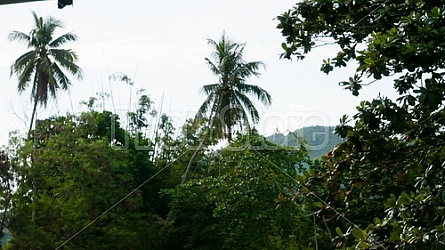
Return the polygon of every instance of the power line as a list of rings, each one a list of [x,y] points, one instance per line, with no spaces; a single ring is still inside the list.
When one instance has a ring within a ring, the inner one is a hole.
[[[65,241],[54,250],[57,250],[59,249],[73,239],[82,232],[106,214],[111,210],[122,202],[147,183],[162,172],[181,157],[186,153],[188,152],[186,151],[180,155],[173,161],[168,164],[157,172],[156,173],[130,192],[122,198],[117,202],[115,203],[101,214],[78,231],[72,236]]]
[[[316,194],[303,185],[297,180],[291,176],[286,172],[258,151],[256,150],[252,150],[259,155],[274,166],[276,168],[279,170],[294,181],[300,186],[304,189],[307,190],[308,193],[313,196],[318,200],[323,203],[326,207],[330,209],[335,213],[344,219],[354,227],[356,228],[365,234],[367,233],[365,232],[361,229],[354,223],[339,212],[322,199]],[[371,240],[375,242],[380,246],[385,249],[387,249],[387,248],[377,241],[370,237],[369,237]]]
[[[382,3],[370,12],[357,22],[354,24],[349,28],[345,31],[345,33],[350,31],[352,28],[356,27],[356,26],[370,15],[376,11],[388,2],[390,0],[386,0],[386,1]]]

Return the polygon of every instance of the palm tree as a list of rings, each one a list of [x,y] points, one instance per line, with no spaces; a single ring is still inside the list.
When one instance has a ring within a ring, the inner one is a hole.
[[[223,33],[219,42],[209,39],[208,42],[214,49],[212,56],[213,61],[208,58],[205,59],[211,70],[220,80],[216,83],[205,85],[200,90],[208,96],[197,112],[195,119],[200,119],[208,115],[208,125],[197,149],[192,156],[189,162],[183,177],[182,182],[186,182],[186,177],[197,154],[204,146],[204,142],[209,135],[215,135],[215,138],[226,138],[231,142],[233,134],[233,129],[237,124],[241,130],[244,127],[249,128],[250,121],[255,124],[259,121],[259,113],[248,96],[253,96],[266,105],[271,105],[271,96],[263,89],[258,86],[247,84],[245,80],[252,76],[257,76],[261,75],[258,71],[261,67],[265,68],[265,64],[259,61],[247,62],[243,61],[243,51],[246,44],[240,44],[232,41]]]
[[[30,50],[15,60],[11,67],[11,75],[16,74],[18,78],[18,92],[22,93],[32,82],[31,99],[34,103],[29,129],[29,133],[32,128],[38,103],[46,107],[49,94],[52,98],[56,98],[58,89],[67,90],[71,82],[62,70],[62,67],[78,79],[82,79],[82,70],[75,64],[78,58],[74,51],[67,49],[60,49],[59,47],[64,44],[71,41],[76,41],[77,37],[74,33],[67,33],[57,38],[53,39],[53,35],[56,28],[63,28],[62,22],[51,17],[44,18],[38,17],[36,13],[32,12],[34,19],[34,26],[28,35],[19,31],[14,31],[9,34],[9,40],[24,42]]]

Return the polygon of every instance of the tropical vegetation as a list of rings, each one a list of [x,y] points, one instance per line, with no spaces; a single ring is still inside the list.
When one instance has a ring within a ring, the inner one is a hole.
[[[242,57],[246,45],[233,42],[224,33],[219,41],[207,40],[215,51],[206,62],[219,81],[201,87],[206,98],[195,116],[177,128],[169,115],[158,111],[146,90],[136,91],[138,101],[132,104],[132,111],[120,117],[104,107],[98,108],[96,96],[82,102],[86,106],[81,113],[38,119],[34,128],[32,115],[29,134],[11,133],[10,143],[0,149],[0,242],[2,249],[345,249],[445,249],[445,203],[444,176],[445,149],[444,68],[445,2],[437,0],[391,1],[302,0],[277,17],[277,26],[284,38],[282,58],[303,60],[311,51],[335,44],[338,53],[322,62],[321,70],[327,74],[341,67],[355,67],[355,74],[339,84],[356,96],[366,90],[366,86],[380,80],[392,83],[399,96],[394,100],[382,95],[360,102],[355,115],[341,117],[339,125],[334,128],[317,126],[301,129],[286,135],[279,133],[267,138],[253,127],[260,117],[251,97],[269,106],[272,98],[264,89],[247,83],[248,77],[257,76],[264,65],[261,61],[247,62]],[[60,69],[64,68],[79,78],[82,72],[76,64],[77,56],[70,50],[56,49],[61,45],[76,38],[71,32],[53,40],[52,34],[62,23],[50,17],[45,20],[33,13],[35,27],[29,35],[14,31],[9,38],[25,42],[32,49],[14,62],[10,73],[18,75],[20,93],[32,83],[33,114],[38,104],[46,105],[49,96],[56,97],[57,90],[69,88],[70,82]],[[135,84],[126,74],[116,74],[115,78],[134,88]],[[310,151],[321,144],[325,146],[313,157]],[[101,93],[99,98],[106,98],[111,94]]]
[[[328,74],[335,69],[349,65],[356,67],[356,73],[347,80],[339,84],[356,95],[365,90],[364,86],[383,79],[392,83],[399,96],[396,100],[381,96],[360,103],[353,117],[343,117],[335,132],[345,141],[329,152],[317,170],[308,172],[301,178],[302,188],[319,208],[319,216],[325,220],[332,233],[335,246],[341,249],[444,249],[445,207],[443,180],[444,146],[444,74],[445,62],[443,37],[445,33],[445,6],[443,1],[339,1],[307,0],[298,3],[291,9],[278,17],[279,23],[278,27],[285,38],[283,57],[302,59],[315,48],[333,42],[338,45],[338,52],[335,57],[324,60],[321,70]]]

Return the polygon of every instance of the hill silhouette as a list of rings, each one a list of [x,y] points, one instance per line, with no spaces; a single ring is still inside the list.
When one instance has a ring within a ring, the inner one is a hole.
[[[330,126],[311,126],[298,129],[285,135],[282,133],[276,133],[266,138],[272,142],[279,145],[285,146],[286,145],[299,147],[301,139],[299,141],[298,137],[302,138],[309,150],[309,155],[311,159],[319,158],[327,153],[333,148],[337,145],[342,142],[342,139],[334,133],[334,127]]]

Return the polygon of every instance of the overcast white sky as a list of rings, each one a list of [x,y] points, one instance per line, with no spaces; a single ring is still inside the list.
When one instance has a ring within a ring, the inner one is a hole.
[[[377,83],[365,88],[359,97],[353,97],[350,92],[342,89],[337,83],[348,78],[353,72],[352,68],[337,71],[327,76],[319,70],[323,59],[335,53],[335,47],[326,47],[315,50],[303,61],[280,60],[281,44],[284,40],[276,26],[275,17],[291,7],[296,1],[237,0],[159,0],[155,1],[137,0],[74,0],[74,5],[61,10],[57,9],[57,1],[50,1],[0,6],[0,83],[2,87],[0,94],[0,145],[7,143],[8,132],[17,129],[25,131],[31,111],[29,93],[18,95],[16,89],[17,79],[9,76],[9,67],[15,59],[26,51],[26,45],[8,41],[7,36],[13,30],[28,32],[33,26],[32,9],[40,16],[52,16],[62,20],[66,28],[58,31],[58,35],[72,31],[79,36],[79,41],[65,46],[76,51],[81,59],[78,63],[84,70],[84,81],[74,81],[69,94],[61,92],[57,101],[50,102],[46,110],[40,108],[38,118],[81,111],[79,102],[104,91],[113,94],[116,112],[127,109],[129,102],[127,86],[109,80],[108,75],[117,72],[123,72],[132,78],[136,88],[145,88],[157,106],[164,90],[163,112],[173,116],[178,124],[194,114],[204,98],[199,92],[200,85],[217,82],[205,63],[204,58],[210,57],[211,49],[207,44],[207,37],[217,41],[224,30],[233,41],[245,43],[245,60],[250,61],[263,61],[268,66],[259,79],[253,78],[248,83],[259,85],[272,95],[273,103],[271,107],[258,106],[262,117],[258,127],[261,133],[270,134],[277,129],[286,132],[304,126],[316,124],[325,125],[336,125],[343,114],[353,115],[360,100],[373,98],[380,92],[385,95],[392,95],[391,84]]]

